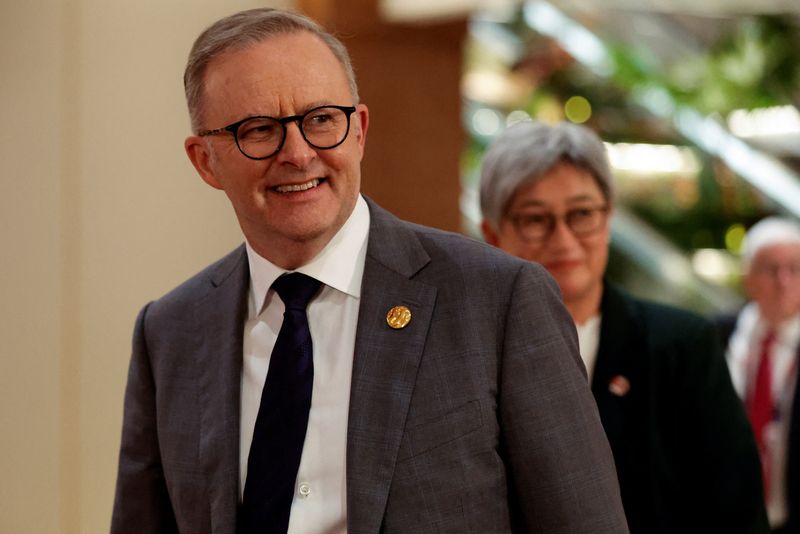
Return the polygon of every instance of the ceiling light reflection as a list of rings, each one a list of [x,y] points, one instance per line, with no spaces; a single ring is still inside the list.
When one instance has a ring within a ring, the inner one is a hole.
[[[728,125],[732,133],[740,137],[751,137],[777,135],[800,135],[800,112],[793,106],[788,105],[749,110],[741,109],[732,111],[728,117]]]
[[[677,173],[695,176],[699,173],[701,168],[699,160],[693,151],[687,147],[681,147],[672,145],[639,144],[627,143],[605,143],[611,166],[616,170],[656,177],[660,174],[669,173]]]

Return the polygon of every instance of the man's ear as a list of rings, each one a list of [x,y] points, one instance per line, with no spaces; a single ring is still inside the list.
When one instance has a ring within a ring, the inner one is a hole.
[[[480,227],[485,241],[489,244],[494,246],[498,246],[499,240],[497,233],[491,225],[485,218],[481,222]]]
[[[223,187],[221,183],[216,177],[211,163],[212,155],[205,139],[199,136],[193,135],[186,138],[184,145],[187,154],[191,162],[201,177],[207,184],[222,191]]]
[[[361,156],[363,159],[364,150],[369,123],[369,112],[367,106],[364,104],[358,104],[353,115],[353,132],[356,136]]]

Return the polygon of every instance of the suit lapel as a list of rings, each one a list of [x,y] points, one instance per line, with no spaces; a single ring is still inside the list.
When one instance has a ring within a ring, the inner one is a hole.
[[[602,314],[600,340],[592,383],[592,391],[596,400],[606,434],[613,449],[618,451],[625,438],[626,416],[627,410],[625,401],[631,389],[641,387],[636,382],[639,377],[631,364],[632,360],[644,357],[641,353],[643,349],[639,343],[635,317],[631,316],[623,296],[613,287],[605,284],[601,309]]]
[[[370,233],[363,281],[355,348],[348,426],[347,464],[348,532],[379,532],[407,414],[436,298],[436,288],[412,280],[413,275],[431,261],[414,233],[388,213],[369,202],[371,215]],[[396,305],[403,305],[411,309],[412,319],[405,328],[391,329],[386,320],[387,312]]]
[[[219,262],[211,274],[208,292],[199,299],[195,311],[196,338],[199,342],[197,364],[199,371],[199,408],[201,412],[200,459],[206,480],[213,532],[234,533],[238,500],[239,470],[240,383],[242,361],[243,330],[247,311],[247,293],[249,285],[249,270],[243,245]]]

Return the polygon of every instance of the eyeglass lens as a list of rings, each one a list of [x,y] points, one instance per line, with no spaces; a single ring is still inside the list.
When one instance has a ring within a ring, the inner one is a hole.
[[[520,235],[526,240],[541,240],[547,238],[554,230],[559,217],[551,213],[531,213],[512,216],[511,219]],[[568,228],[577,236],[584,236],[599,230],[605,220],[606,206],[587,208],[578,208],[567,211],[563,217]]]
[[[349,127],[349,117],[346,112],[334,107],[323,107],[312,110],[298,119],[298,123],[304,139],[313,147],[322,149],[331,148],[341,143],[346,137]],[[284,140],[286,128],[282,120],[266,117],[256,117],[243,122],[236,131],[236,141],[244,154],[252,158],[262,158],[270,156],[279,150]]]

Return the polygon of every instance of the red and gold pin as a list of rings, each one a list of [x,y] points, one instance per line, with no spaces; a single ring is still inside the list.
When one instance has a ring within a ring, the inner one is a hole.
[[[631,385],[629,381],[625,376],[621,375],[615,375],[609,382],[608,388],[611,394],[621,397],[627,395],[630,390]]]
[[[391,308],[387,314],[386,319],[388,326],[394,329],[401,329],[405,327],[409,324],[412,315],[410,310],[407,306],[398,305]]]

